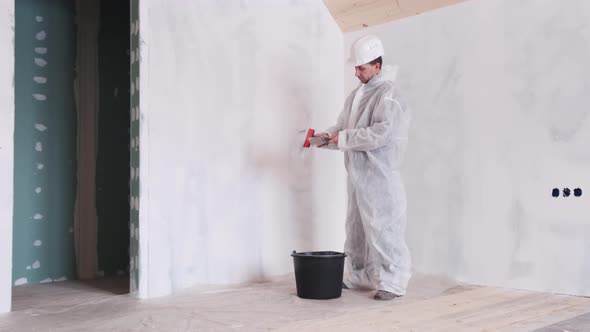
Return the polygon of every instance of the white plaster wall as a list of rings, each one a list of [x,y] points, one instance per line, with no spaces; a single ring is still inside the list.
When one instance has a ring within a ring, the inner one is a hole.
[[[375,33],[384,40],[387,54],[386,60],[400,64],[400,84],[413,108],[413,121],[405,173],[409,198],[408,238],[416,270],[445,274],[472,283],[590,296],[590,112],[588,97],[590,90],[590,3],[584,0],[556,1],[547,0],[497,1],[471,0],[465,3],[355,33],[345,34],[345,51],[356,37],[366,33]],[[553,198],[550,191],[555,187],[583,188],[583,197]],[[355,82],[349,77],[346,84],[348,90]]]
[[[13,195],[13,165],[14,129],[14,10],[14,0],[0,0],[0,47],[2,58],[0,65],[0,313],[10,311],[11,303],[12,251]]]
[[[342,80],[342,34],[321,1],[262,0],[258,1],[182,1],[150,0],[141,2],[140,19],[142,45],[140,75],[141,130],[140,143],[141,202],[140,207],[140,297],[158,296],[197,283],[234,283],[261,279],[293,271],[291,250],[342,250],[344,238],[345,179],[341,153],[329,151],[299,151],[304,138],[296,133],[310,126],[320,129],[333,124],[343,103]]]

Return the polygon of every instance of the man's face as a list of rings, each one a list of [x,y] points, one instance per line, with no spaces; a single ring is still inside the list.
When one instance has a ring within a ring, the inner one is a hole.
[[[368,82],[379,72],[380,68],[380,64],[378,63],[374,65],[370,64],[366,64],[358,66],[355,67],[355,75],[364,85]]]

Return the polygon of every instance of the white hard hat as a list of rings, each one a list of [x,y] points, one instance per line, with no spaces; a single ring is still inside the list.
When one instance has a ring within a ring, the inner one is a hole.
[[[355,66],[359,66],[371,62],[379,57],[384,55],[384,50],[383,45],[380,39],[373,35],[368,35],[358,39],[352,44],[351,49],[351,58],[346,62]]]

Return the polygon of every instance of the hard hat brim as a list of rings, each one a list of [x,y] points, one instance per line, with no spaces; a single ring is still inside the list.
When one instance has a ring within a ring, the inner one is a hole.
[[[365,63],[357,63],[356,59],[352,58],[349,58],[345,63],[345,65],[350,65],[356,67],[356,66],[360,66],[365,64],[369,64],[372,61],[378,58],[378,57]]]

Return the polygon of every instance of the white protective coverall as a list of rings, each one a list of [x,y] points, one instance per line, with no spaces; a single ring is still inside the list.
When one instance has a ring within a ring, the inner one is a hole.
[[[406,195],[400,171],[407,144],[410,115],[394,86],[396,71],[390,66],[386,66],[366,84],[362,84],[350,94],[337,121],[337,125],[326,130],[332,136],[339,132],[338,149],[344,152],[347,174],[348,200],[345,249],[349,274],[345,281],[346,287],[368,288],[388,291],[400,295],[404,295],[411,275],[411,262],[410,253],[405,241],[406,217]],[[358,91],[362,86],[362,91],[355,102]]]

